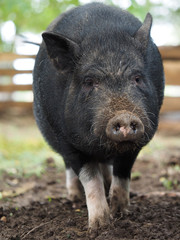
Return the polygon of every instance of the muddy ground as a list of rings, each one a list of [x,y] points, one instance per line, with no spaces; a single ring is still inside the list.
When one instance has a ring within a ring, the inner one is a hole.
[[[163,141],[166,147],[157,149],[151,154],[144,154],[137,159],[133,169],[133,176],[131,186],[131,205],[129,208],[129,213],[123,216],[119,214],[111,222],[111,224],[103,229],[99,229],[97,233],[89,233],[87,227],[87,211],[85,201],[74,206],[67,198],[65,186],[65,176],[64,171],[59,171],[56,166],[52,158],[45,159],[46,165],[46,171],[41,177],[33,176],[29,178],[24,178],[20,177],[16,178],[9,175],[4,172],[0,182],[0,192],[4,191],[10,192],[9,197],[0,200],[0,240],[20,240],[24,239],[31,240],[39,240],[43,239],[54,240],[78,239],[84,240],[88,239],[105,240],[126,240],[136,239],[140,240],[153,239],[160,240],[158,239],[180,240],[180,146],[178,142],[180,137],[180,133],[176,129],[172,135],[172,127],[171,129],[171,137],[169,133],[161,130],[154,138],[158,141]]]

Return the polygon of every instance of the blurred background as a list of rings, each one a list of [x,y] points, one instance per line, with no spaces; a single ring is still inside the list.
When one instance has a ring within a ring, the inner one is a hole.
[[[32,72],[36,55],[39,48],[38,44],[42,41],[41,34],[47,27],[59,14],[76,6],[91,2],[90,0],[25,0],[21,1],[17,0],[0,0],[0,177],[5,173],[14,176],[28,176],[34,174],[40,176],[45,170],[44,160],[51,156],[59,168],[63,167],[62,159],[47,146],[37,128],[34,120],[32,108],[33,104],[32,81]],[[154,154],[159,147],[161,150],[170,146],[180,146],[180,45],[180,4],[179,0],[106,0],[98,2],[103,2],[108,4],[117,6],[130,12],[143,21],[148,11],[153,15],[153,25],[151,35],[154,41],[158,46],[162,56],[165,70],[166,80],[165,98],[161,113],[159,131],[161,137],[157,136],[153,142],[144,151],[145,154]],[[28,41],[36,43],[34,44],[24,43]],[[180,168],[176,168],[178,172]]]

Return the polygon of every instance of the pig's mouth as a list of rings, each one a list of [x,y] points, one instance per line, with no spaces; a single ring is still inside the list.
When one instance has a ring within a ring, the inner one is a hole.
[[[138,147],[139,149],[139,143],[135,141],[124,141],[118,142],[112,141],[109,139],[107,139],[107,140],[103,147],[104,147],[104,151],[109,154],[112,155],[125,152],[131,150],[133,151],[137,149]]]

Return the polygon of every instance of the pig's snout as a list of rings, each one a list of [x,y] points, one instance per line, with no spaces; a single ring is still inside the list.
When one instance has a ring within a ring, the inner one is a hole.
[[[107,137],[114,141],[118,142],[122,142],[127,141],[134,142],[138,140],[143,136],[144,132],[144,126],[142,122],[139,117],[130,112],[123,111],[118,113],[117,113],[114,117],[110,119],[107,125],[106,129],[106,133]]]

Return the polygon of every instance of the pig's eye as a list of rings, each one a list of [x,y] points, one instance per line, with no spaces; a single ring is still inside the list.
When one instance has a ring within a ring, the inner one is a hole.
[[[141,84],[142,80],[142,76],[138,75],[134,77],[134,80],[137,85]]]
[[[90,90],[94,89],[93,88],[98,86],[99,82],[99,81],[89,77],[85,78],[83,86],[83,89],[87,91]]]
[[[85,86],[88,87],[93,87],[94,85],[94,80],[91,78],[86,78],[84,82]]]

